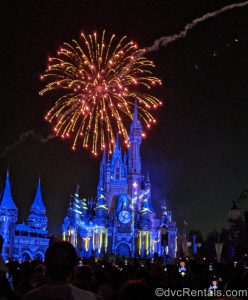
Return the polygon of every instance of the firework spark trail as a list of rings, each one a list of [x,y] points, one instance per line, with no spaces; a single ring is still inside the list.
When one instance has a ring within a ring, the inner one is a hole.
[[[191,22],[186,25],[182,31],[177,34],[162,37],[154,41],[153,45],[149,47],[146,48],[146,51],[149,52],[157,51],[161,46],[163,47],[167,47],[167,45],[176,41],[180,39],[185,38],[190,31],[199,24],[211,18],[213,18],[225,12],[236,8],[240,8],[248,5],[248,1],[244,1],[246,2],[237,3],[228,5],[218,10],[211,12],[207,13],[204,15],[200,17],[195,19]]]
[[[54,134],[51,134],[45,137],[40,134],[35,133],[35,131],[34,130],[31,130],[21,133],[17,141],[6,147],[1,154],[1,157],[4,158],[9,152],[14,150],[15,148],[24,143],[25,143],[28,138],[30,138],[39,142],[43,144],[46,143],[52,139],[56,137],[55,136]]]

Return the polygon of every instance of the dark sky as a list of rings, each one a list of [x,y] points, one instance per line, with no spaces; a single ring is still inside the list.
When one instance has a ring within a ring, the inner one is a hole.
[[[152,182],[154,207],[158,209],[164,197],[173,211],[173,215],[180,229],[185,218],[191,228],[206,232],[226,226],[227,214],[231,204],[248,185],[248,25],[248,7],[227,12],[198,26],[185,38],[148,55],[157,65],[156,73],[165,83],[159,93],[166,102],[158,114],[158,122],[142,145],[141,153],[145,171],[149,170]],[[177,33],[189,22],[197,17],[231,3],[233,1],[208,0],[104,1],[100,1],[24,0],[22,1],[1,1],[0,8],[1,81],[0,108],[0,152],[16,141],[23,132],[32,130],[44,136],[51,134],[51,128],[44,120],[44,115],[52,104],[52,98],[48,96],[41,97],[37,94],[42,87],[39,76],[45,69],[48,56],[54,54],[61,44],[74,38],[78,39],[81,30],[88,33],[105,29],[110,33],[115,32],[119,37],[126,35],[131,39],[136,40],[141,47],[150,46],[154,40],[162,36]],[[44,200],[48,210],[49,228],[52,232],[59,232],[67,204],[69,195],[74,189],[77,182],[81,186],[81,195],[94,195],[96,190],[99,161],[83,150],[79,150],[75,153],[71,151],[70,143],[55,138],[45,144],[30,138],[0,159],[0,182],[2,190],[7,166],[9,166],[14,200],[20,210],[20,221],[26,217],[34,195],[39,175],[42,181]],[[248,206],[244,202],[242,209]]]

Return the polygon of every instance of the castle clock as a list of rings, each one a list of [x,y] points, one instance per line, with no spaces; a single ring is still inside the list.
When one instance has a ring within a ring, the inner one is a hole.
[[[118,219],[120,223],[124,224],[128,224],[131,220],[131,216],[130,212],[126,210],[122,210],[118,215]]]

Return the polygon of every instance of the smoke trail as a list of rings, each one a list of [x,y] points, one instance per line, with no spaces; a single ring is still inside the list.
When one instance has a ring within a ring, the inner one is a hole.
[[[56,137],[55,136],[54,134],[51,134],[46,137],[45,137],[40,134],[35,133],[35,131],[34,130],[30,130],[23,133],[21,133],[17,141],[6,147],[1,154],[2,157],[5,157],[9,152],[13,150],[17,147],[25,142],[28,138],[32,138],[32,139],[41,143],[46,143],[50,140]]]
[[[187,24],[182,31],[177,34],[162,37],[154,41],[153,45],[144,49],[148,52],[157,51],[161,46],[165,47],[169,44],[175,41],[186,37],[189,32],[190,31],[200,23],[204,22],[205,21],[210,18],[213,18],[227,11],[237,8],[243,7],[248,5],[248,1],[245,1],[245,2],[228,5],[218,10],[211,12],[207,13],[204,15],[200,17],[195,19],[190,23]]]

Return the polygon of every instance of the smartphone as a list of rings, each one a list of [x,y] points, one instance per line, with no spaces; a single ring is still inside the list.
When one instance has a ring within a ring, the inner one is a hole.
[[[178,269],[179,273],[181,273],[185,273],[187,269],[186,270],[186,265],[184,261],[181,261],[179,264],[179,268]],[[184,276],[186,274],[182,275]]]
[[[216,280],[212,280],[211,284],[209,288],[209,290],[213,290],[218,289],[218,281]]]

